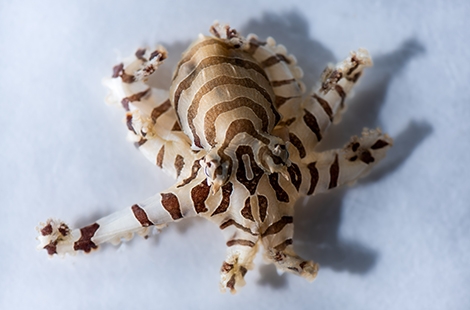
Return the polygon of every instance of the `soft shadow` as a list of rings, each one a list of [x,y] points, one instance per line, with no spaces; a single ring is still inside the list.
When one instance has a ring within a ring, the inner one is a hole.
[[[348,189],[343,187],[328,194],[310,198],[307,202],[307,206],[299,206],[296,211],[295,230],[295,247],[298,253],[319,263],[322,267],[359,274],[364,274],[371,270],[379,257],[377,251],[355,241],[343,239],[338,236],[342,213],[342,200]],[[348,101],[349,108],[343,117],[342,123],[331,128],[322,149],[338,148],[347,142],[352,134],[360,134],[364,126],[371,128],[380,127],[379,113],[386,100],[387,91],[392,79],[398,76],[412,59],[426,51],[417,38],[404,41],[395,51],[374,57],[374,67],[368,70],[356,91],[356,95]],[[261,18],[248,21],[246,25],[240,29],[242,34],[256,33],[262,41],[269,36],[273,36],[277,42],[286,46],[289,52],[295,55],[304,72],[304,81],[308,90],[316,84],[322,71],[328,63],[340,61],[334,58],[333,53],[318,41],[312,39],[308,31],[309,25],[305,17],[295,10],[284,14],[264,13]],[[411,121],[409,125],[395,140],[394,147],[378,170],[363,180],[363,185],[388,175],[398,168],[414,150],[432,131],[431,125],[425,121],[419,122]],[[285,276],[279,276],[273,266],[262,266],[260,284],[279,288],[286,284]]]

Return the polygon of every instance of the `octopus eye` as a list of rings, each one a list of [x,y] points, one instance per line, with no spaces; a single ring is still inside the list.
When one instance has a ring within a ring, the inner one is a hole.
[[[210,175],[209,169],[209,166],[207,166],[204,168],[204,172],[205,174],[208,178],[212,177]]]

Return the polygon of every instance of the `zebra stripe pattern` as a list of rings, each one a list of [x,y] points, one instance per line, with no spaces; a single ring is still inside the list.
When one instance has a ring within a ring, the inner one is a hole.
[[[46,250],[49,255],[79,252],[91,252],[106,242],[118,243],[123,239],[130,239],[134,233],[147,237],[153,227],[161,228],[168,223],[195,216],[201,216],[215,223],[226,237],[227,256],[221,267],[221,287],[235,293],[244,283],[244,276],[253,266],[253,259],[260,245],[264,247],[265,255],[278,269],[299,275],[311,281],[316,277],[319,265],[298,256],[293,249],[293,205],[303,196],[321,193],[352,182],[366,173],[383,158],[392,144],[392,139],[378,130],[365,129],[360,137],[353,137],[343,148],[322,152],[315,152],[316,145],[325,138],[325,132],[330,125],[339,121],[349,93],[362,74],[364,68],[373,64],[366,50],[359,50],[334,67],[327,67],[322,75],[319,88],[305,96],[301,69],[297,66],[295,58],[271,38],[261,42],[254,34],[244,38],[228,26],[213,25],[210,30],[213,36],[200,36],[183,55],[176,68],[169,91],[155,89],[147,84],[149,76],[158,74],[158,66],[168,57],[164,48],[138,49],[134,55],[115,66],[105,85],[112,91],[106,101],[122,106],[126,114],[126,124],[131,139],[146,158],[177,180],[173,186],[141,202],[105,217],[81,229],[71,229],[63,222],[50,219],[39,228],[40,247]]]

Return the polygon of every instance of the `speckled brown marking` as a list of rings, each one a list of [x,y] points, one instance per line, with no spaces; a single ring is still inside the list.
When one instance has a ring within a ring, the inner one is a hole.
[[[349,161],[353,162],[357,160],[359,158],[357,157],[359,156],[356,155],[352,156],[350,159],[349,157]]]
[[[299,156],[300,158],[304,158],[306,155],[306,151],[303,145],[301,140],[293,133],[290,132],[289,135],[289,140],[299,152]]]
[[[274,247],[275,250],[280,252],[284,251],[287,247],[288,246],[292,244],[293,244],[293,239],[288,239]]]
[[[135,82],[135,77],[132,75],[127,74],[123,69],[121,73],[121,78],[123,82],[123,83],[130,84],[134,82]]]
[[[177,177],[179,177],[182,170],[184,166],[184,160],[183,156],[182,156],[178,154],[175,158],[174,166],[176,170]]]
[[[360,154],[359,159],[363,162],[367,164],[369,164],[375,161],[374,157],[372,156],[370,152],[366,150]]]
[[[148,60],[144,57],[143,57],[146,51],[146,49],[144,48],[140,48],[142,49],[138,49],[135,53],[136,58],[138,58],[138,59],[143,61],[147,61]]]
[[[276,96],[275,99],[275,106],[276,108],[280,108],[283,104],[293,97],[288,97]]]
[[[287,59],[284,55],[280,54],[276,54],[276,55],[271,56],[263,61],[261,63],[262,68],[266,68],[274,65],[280,62],[284,62],[288,64],[290,64],[290,60]]]
[[[298,192],[302,181],[302,177],[301,172],[299,168],[295,163],[291,163],[291,164],[292,165],[287,168],[290,178],[291,183],[294,185]]]
[[[362,71],[361,71],[357,73],[352,77],[347,77],[348,81],[355,83],[359,79],[362,74]]]
[[[128,110],[129,101],[130,102],[140,101],[143,98],[147,96],[150,92],[150,88],[147,88],[147,89],[141,92],[136,93],[128,97],[124,98],[121,102],[124,108],[126,108],[127,105],[127,109],[125,110]],[[125,102],[127,103],[124,103]]]
[[[65,236],[69,235],[70,231],[70,229],[66,224],[62,223],[59,227],[58,230],[61,235],[65,237]]]
[[[258,234],[254,232],[250,231],[252,230],[238,223],[234,220],[233,219],[229,219],[221,224],[219,227],[222,231],[223,230],[232,225],[236,227],[236,228],[248,233],[254,236],[257,236]]]
[[[280,220],[270,225],[265,231],[262,235],[262,237],[267,237],[265,236],[276,234],[280,232],[286,225],[293,223],[293,217],[289,216],[283,216]]]
[[[245,206],[241,211],[241,215],[245,218],[254,222],[254,218],[253,218],[251,206],[250,197],[248,197],[245,201]]]
[[[135,217],[143,227],[148,227],[154,225],[149,219],[146,212],[139,206],[136,204],[134,204],[131,208],[132,211]]]
[[[315,94],[313,94],[313,98],[317,100],[317,101],[323,109],[328,116],[331,123],[333,120],[333,112],[328,102],[324,99]]]
[[[259,47],[259,46],[263,46],[266,45],[266,42],[262,42],[257,40],[258,39],[252,38],[251,38],[249,42],[249,46],[247,50],[246,51],[248,54],[253,55]]]
[[[289,196],[287,192],[278,184],[279,174],[277,173],[273,173],[269,175],[269,182],[274,190],[276,195],[277,200],[283,202],[288,203],[289,201]]]
[[[165,145],[162,145],[162,146],[159,151],[157,155],[156,162],[157,166],[161,168],[162,168],[163,162],[165,151]]]
[[[357,59],[355,55],[354,54],[351,58],[351,63],[353,63],[353,67],[352,65],[351,67],[346,74],[349,76],[350,75],[356,70],[354,69],[357,69],[360,63],[358,59]]]
[[[296,81],[295,79],[284,79],[286,80],[272,81],[270,82],[272,87],[275,88],[275,87],[279,87],[285,85],[290,84]]]
[[[255,243],[249,240],[241,239],[233,239],[228,241],[227,241],[226,245],[229,247],[237,245],[243,246],[254,247],[255,245]]]
[[[134,143],[135,147],[137,147],[137,148],[141,146],[147,142],[147,139],[146,139],[142,137],[141,137],[139,141]]]
[[[344,104],[346,96],[346,94],[344,90],[341,85],[337,84],[335,85],[335,89],[338,94],[341,98],[340,107],[343,108],[344,108]]]
[[[52,226],[50,223],[48,224],[44,227],[42,228],[40,232],[42,236],[46,236],[52,234],[53,231]]]
[[[221,268],[221,272],[226,273],[230,272],[233,269],[234,265],[232,264],[230,264],[224,261]]]
[[[43,247],[43,249],[45,249],[47,251],[48,255],[52,255],[57,254],[57,241],[51,241],[50,243]]]
[[[375,150],[380,149],[389,145],[390,144],[385,141],[380,139],[376,141],[371,147],[372,150]]]
[[[181,127],[178,121],[175,121],[175,122],[172,128],[172,131],[182,131]]]
[[[191,174],[188,178],[184,179],[182,183],[177,186],[177,188],[183,187],[184,186],[188,184],[196,178],[199,170],[201,167],[199,160],[195,160],[191,169]]]
[[[299,264],[299,267],[303,270],[305,267],[306,264],[307,266],[308,262],[309,261],[303,261],[303,262]]]
[[[319,173],[316,167],[316,162],[314,162],[309,164],[308,164],[307,168],[308,168],[310,175],[310,185],[307,195],[309,195],[313,194],[319,180]]]
[[[134,128],[133,129],[132,120],[133,117],[131,113],[127,113],[126,116],[126,125],[129,131],[135,132],[133,133],[136,134],[136,132]]]
[[[113,71],[112,78],[116,78],[119,77],[124,67],[123,63],[121,63],[113,67]]]
[[[183,216],[181,212],[179,201],[176,195],[172,193],[161,193],[162,198],[161,201],[162,205],[168,213],[169,213],[173,220],[176,220],[182,218]]]
[[[338,185],[337,183],[339,175],[339,167],[338,156],[336,153],[335,158],[333,163],[330,167],[329,173],[330,175],[329,189],[336,187]]]
[[[299,273],[299,269],[296,267],[290,266],[286,268],[288,268],[288,269],[296,272]]]
[[[350,145],[350,146],[353,152],[356,152],[360,146],[360,143],[356,142],[355,142]]]
[[[167,99],[167,100],[158,106],[153,109],[151,113],[151,118],[154,123],[156,122],[156,121],[160,116],[171,108],[171,103],[169,99]]]
[[[303,119],[308,128],[314,133],[317,139],[317,141],[321,141],[322,138],[321,131],[316,118],[313,114],[308,111],[309,110],[304,109],[304,114],[305,112]]]
[[[232,291],[234,291],[235,287],[236,280],[235,279],[235,275],[234,273],[226,284],[226,287],[230,289]]]
[[[210,186],[208,185],[206,180],[203,180],[202,182],[193,188],[192,187],[191,194],[191,198],[194,205],[194,208],[197,214],[208,211],[205,202],[209,195],[210,191]]]
[[[326,78],[324,82],[322,83],[321,92],[324,93],[325,93],[331,89],[334,84],[335,86],[337,82],[342,78],[343,74],[337,70],[333,70]]]
[[[233,183],[229,182],[223,186],[222,187],[222,199],[218,207],[217,208],[211,215],[212,216],[222,213],[226,212],[229,207],[230,203],[230,197],[232,193],[233,189]]]
[[[95,223],[80,229],[81,236],[79,240],[74,243],[74,250],[76,251],[81,250],[87,253],[89,253],[92,249],[96,249],[97,248],[96,244],[92,241],[91,240],[95,233],[99,228],[100,227],[98,223]]]
[[[256,165],[252,148],[249,146],[242,145],[237,148],[236,153],[237,158],[238,162],[238,167],[236,173],[236,177],[239,182],[249,191],[251,195],[255,194],[259,181],[264,174],[264,172],[261,168]],[[244,162],[242,157],[244,154],[248,155],[250,160],[251,166],[251,170],[253,174],[253,178],[249,181],[246,175],[246,170]]]
[[[268,201],[266,197],[262,195],[258,195],[258,204],[260,220],[263,222],[264,222],[266,218],[268,205]]]

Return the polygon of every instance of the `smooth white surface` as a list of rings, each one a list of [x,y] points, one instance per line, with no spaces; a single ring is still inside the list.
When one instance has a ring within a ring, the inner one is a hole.
[[[230,1],[48,1],[4,1],[0,2],[0,187],[0,309],[345,309],[470,309],[470,182],[469,154],[470,146],[470,48],[470,4],[466,1]],[[262,38],[271,35],[296,56],[304,70],[307,87],[313,85],[326,63],[343,59],[350,50],[366,46],[376,62],[362,81],[341,124],[330,131],[330,143],[322,148],[339,147],[364,127],[381,127],[395,138],[395,145],[384,163],[354,187],[343,189],[299,203],[295,221],[295,247],[299,253],[320,263],[322,268],[313,284],[292,275],[278,276],[274,267],[257,258],[255,269],[247,274],[247,285],[235,296],[218,292],[219,267],[225,256],[224,241],[217,227],[201,219],[189,220],[172,225],[150,240],[138,238],[119,247],[106,246],[94,254],[49,259],[44,251],[36,251],[36,225],[51,216],[65,220],[74,227],[83,226],[109,213],[137,202],[172,184],[171,180],[146,160],[125,140],[126,130],[122,110],[106,106],[103,101],[106,92],[99,80],[109,75],[118,55],[126,56],[142,45],[163,43],[170,52],[169,66],[161,71],[169,78],[171,64],[198,33],[206,33],[214,19],[229,23],[244,34],[255,32]]]

